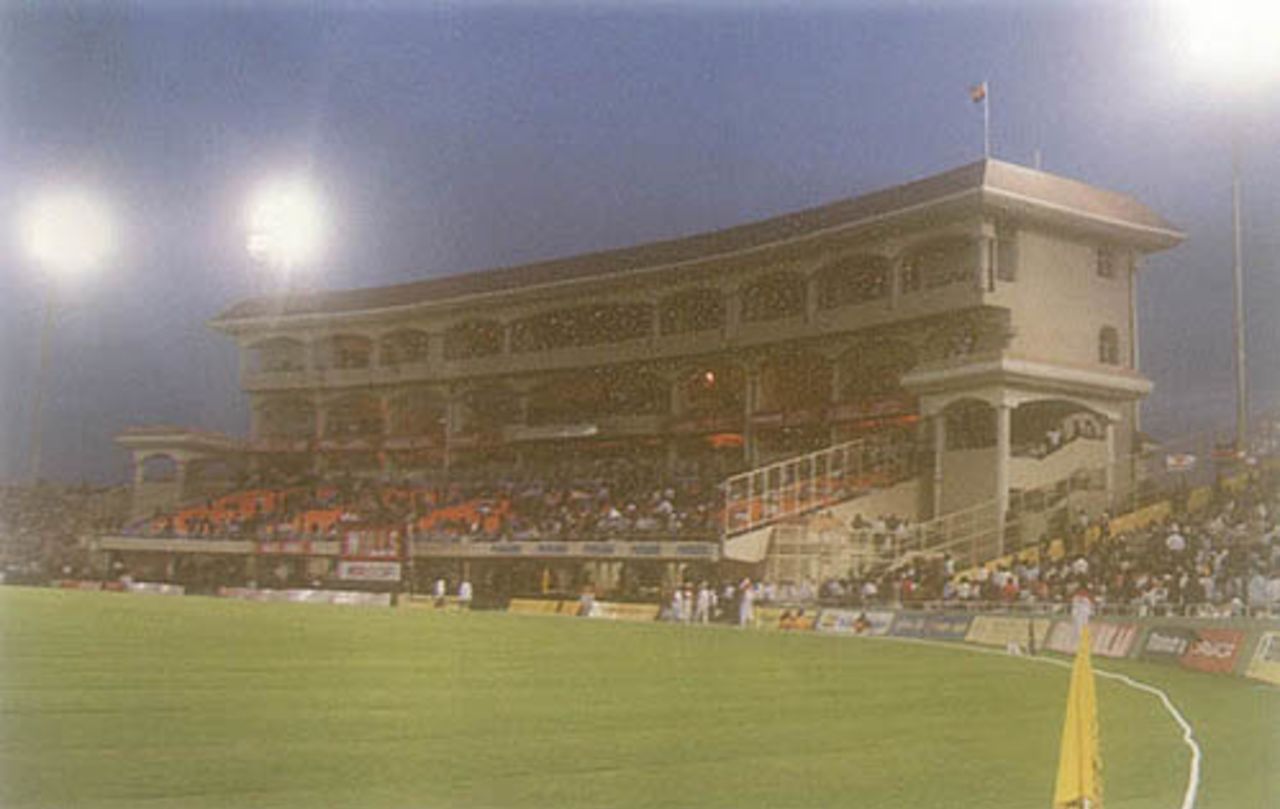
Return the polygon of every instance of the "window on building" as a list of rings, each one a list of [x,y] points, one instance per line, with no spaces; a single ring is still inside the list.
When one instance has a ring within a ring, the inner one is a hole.
[[[1116,276],[1118,257],[1113,249],[1106,247],[1099,247],[1096,252],[1096,272],[1098,277],[1102,278],[1111,279]]]
[[[1118,333],[1114,327],[1106,326],[1100,330],[1099,339],[1099,362],[1108,365],[1120,365],[1120,349]]]
[[[260,373],[283,373],[305,370],[305,346],[299,341],[288,338],[274,338],[252,346],[255,370]]]
[[[996,278],[1001,281],[1012,282],[1017,280],[1017,266],[1018,262],[1017,239],[1016,231],[1008,231],[1002,230],[997,233],[995,257],[996,263]]]
[[[653,310],[649,304],[600,304],[554,310],[522,319],[512,324],[511,351],[518,353],[614,343],[647,337],[652,333]]]
[[[354,335],[336,335],[323,339],[320,344],[317,360],[320,370],[332,369],[341,370],[369,368],[374,343],[368,338]]]

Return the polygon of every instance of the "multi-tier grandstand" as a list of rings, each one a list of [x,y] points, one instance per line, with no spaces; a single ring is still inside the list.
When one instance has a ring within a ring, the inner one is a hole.
[[[551,576],[557,589],[591,583],[606,591],[674,584],[721,568],[820,580],[858,566],[895,564],[903,553],[945,547],[973,565],[1039,541],[1060,519],[1063,486],[1077,493],[1070,504],[1092,516],[1139,496],[1149,472],[1139,461],[1138,405],[1152,385],[1138,372],[1137,281],[1144,255],[1181,242],[1179,230],[1130,197],[1000,161],[986,160],[914,182],[786,216],[668,242],[387,287],[248,300],[212,318],[211,327],[237,341],[253,418],[247,440],[172,428],[137,428],[119,437],[136,462],[132,530],[94,542],[98,566],[198,555],[240,566],[243,577],[268,546],[295,579],[333,579],[341,566],[340,543],[358,533],[385,536],[405,563],[459,577],[513,577],[516,590]],[[875,548],[846,530],[853,520],[886,516],[921,529],[913,542]],[[367,576],[393,576],[389,567],[357,569]]]

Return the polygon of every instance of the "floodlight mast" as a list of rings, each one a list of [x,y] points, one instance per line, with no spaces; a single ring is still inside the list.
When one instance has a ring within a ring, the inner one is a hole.
[[[1211,2],[1184,0],[1177,10],[1175,38],[1199,75],[1209,78],[1219,87],[1243,96],[1280,73],[1280,4],[1272,0],[1219,0]],[[1241,190],[1241,142],[1239,121],[1233,121],[1231,150],[1233,319],[1236,414],[1235,451],[1239,456],[1247,452],[1249,425]]]
[[[56,319],[57,291],[58,282],[81,276],[98,269],[114,246],[114,236],[110,220],[103,206],[92,196],[77,190],[64,189],[41,194],[24,210],[20,225],[21,237],[28,256],[44,275],[45,293],[37,374],[33,390],[30,472],[32,483],[39,483],[43,476],[43,436],[44,404],[49,373],[53,329]]]

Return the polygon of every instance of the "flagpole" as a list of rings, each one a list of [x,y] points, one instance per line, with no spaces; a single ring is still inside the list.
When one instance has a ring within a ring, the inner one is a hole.
[[[989,82],[984,79],[983,84],[984,93],[983,100],[984,147],[984,159],[990,159],[990,118],[989,114],[990,100],[990,91]]]

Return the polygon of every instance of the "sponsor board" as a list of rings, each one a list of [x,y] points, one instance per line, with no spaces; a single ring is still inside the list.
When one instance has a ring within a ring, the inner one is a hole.
[[[55,581],[55,586],[61,589],[67,589],[87,591],[96,591],[104,589],[102,581],[80,580],[72,580],[64,579]]]
[[[888,634],[894,619],[894,612],[881,610],[823,609],[819,615],[814,627],[817,631],[830,633],[871,635],[880,636]]]
[[[638,622],[651,622],[657,619],[659,612],[659,606],[654,604],[624,603],[596,601],[592,606],[589,617],[611,620]],[[564,602],[568,604],[574,604],[576,609],[576,602]]]
[[[127,592],[134,593],[161,595],[185,595],[185,586],[165,583],[145,582],[135,582],[126,585]]]
[[[890,630],[890,634],[901,637],[924,637],[954,640],[963,640],[967,635],[972,620],[971,616],[921,613],[898,613]]]
[[[768,606],[755,609],[755,626],[762,629],[797,630],[807,631],[814,629],[818,613],[814,610],[800,607],[788,607]]]
[[[218,596],[250,601],[373,606],[391,606],[391,597],[389,593],[372,593],[352,591],[296,589],[282,590],[258,589],[239,587],[223,587],[218,590]]]
[[[312,541],[304,539],[293,539],[291,540],[265,540],[257,542],[257,553],[264,555],[310,555],[313,550]]]
[[[351,581],[380,582],[398,582],[401,577],[401,563],[385,561],[365,561],[343,560],[337,564],[337,579]]]
[[[1176,663],[1184,656],[1196,638],[1196,632],[1188,628],[1168,626],[1152,627],[1148,632],[1140,654],[1142,658],[1159,662]]]
[[[1091,646],[1090,650],[1093,655],[1113,658],[1129,657],[1139,633],[1139,628],[1136,624],[1100,622],[1090,622]],[[1078,638],[1073,621],[1056,621],[1053,626],[1045,643],[1047,649],[1069,655],[1074,654],[1078,647]]]
[[[1280,632],[1267,631],[1263,633],[1258,642],[1257,647],[1246,671],[1246,676],[1280,686]]]
[[[1018,618],[1012,617],[979,615],[974,618],[965,636],[965,642],[989,646],[1006,647],[1012,643],[1026,645],[1033,635],[1036,648],[1042,648],[1052,622],[1045,618]]]
[[[1187,668],[1214,673],[1230,673],[1234,671],[1235,663],[1244,640],[1244,634],[1241,630],[1204,628],[1196,631],[1197,635],[1180,662]]]
[[[521,614],[576,614],[577,602],[567,602],[559,600],[520,598],[512,598],[506,611]],[[562,610],[562,605],[572,603],[574,607],[573,611]]]

